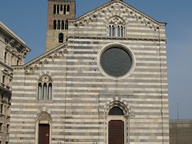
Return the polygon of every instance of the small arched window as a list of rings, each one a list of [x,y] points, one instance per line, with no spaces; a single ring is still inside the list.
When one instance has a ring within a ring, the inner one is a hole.
[[[59,14],[59,5],[57,5],[57,14]]]
[[[37,99],[40,100],[52,100],[52,81],[50,77],[48,76],[44,76],[40,78],[38,85],[38,95]]]
[[[68,30],[68,20],[66,20],[65,23],[65,29]]]
[[[52,100],[52,83],[49,83],[48,90],[49,101],[50,100]]]
[[[111,25],[109,25],[109,35],[111,38]]]
[[[57,27],[58,31],[60,28],[60,20],[58,20]]]
[[[121,26],[121,37],[124,37],[124,28],[125,27]]]
[[[64,27],[64,20],[62,20],[62,26],[61,28],[63,31]]]
[[[43,88],[43,99],[47,100],[47,83],[44,83]]]
[[[67,6],[67,12],[71,11],[70,10],[70,6],[68,4]]]
[[[56,5],[54,5],[53,8],[53,14],[56,14]]]
[[[63,11],[63,5],[60,5],[60,11]]]
[[[65,16],[66,12],[66,5],[64,5],[64,9],[63,13]]]
[[[53,29],[57,29],[56,28],[57,23],[55,19],[53,22]]]
[[[121,33],[120,27],[119,25],[118,28],[118,37],[120,37],[120,31]]]
[[[59,43],[63,43],[64,36],[63,33],[59,33]]]
[[[115,35],[115,28],[113,24],[112,29],[112,37],[116,36]]]
[[[40,82],[38,85],[38,99],[41,100],[42,98],[42,84]]]

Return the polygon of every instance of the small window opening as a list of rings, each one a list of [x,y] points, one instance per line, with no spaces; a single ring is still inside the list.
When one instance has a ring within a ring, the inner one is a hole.
[[[57,14],[59,14],[59,5],[57,5]]]
[[[64,28],[64,20],[62,20],[62,31]]]
[[[17,60],[17,67],[19,64],[19,60]]]
[[[64,9],[63,13],[65,16],[66,12],[66,5],[64,5]]]
[[[3,113],[3,104],[0,105],[0,111],[2,115]]]
[[[40,82],[38,85],[38,99],[41,100],[42,98],[42,84]]]
[[[47,85],[48,84],[44,83],[43,88],[43,95],[44,93],[43,97],[46,101],[47,99]]]
[[[120,26],[118,26],[118,37],[120,37]]]
[[[63,39],[64,37],[63,33],[59,33],[59,43],[63,43]]]
[[[112,37],[116,36],[115,35],[115,28],[116,27],[112,26]]]
[[[56,29],[56,20],[54,20],[53,24],[53,28]]]
[[[70,6],[68,4],[67,6],[67,12],[71,11],[70,10]]]
[[[58,20],[57,28],[59,31],[60,27],[60,20]]]
[[[66,20],[65,23],[65,29],[68,30],[68,20]]]
[[[7,52],[5,52],[4,55],[4,61],[6,64],[7,56]]]
[[[63,5],[60,5],[60,11],[63,11]]]
[[[49,100],[52,100],[52,85],[53,84],[49,83],[48,90],[49,96]]]
[[[121,27],[121,37],[125,36],[124,35],[124,29],[122,25]]]
[[[54,5],[53,8],[53,14],[56,14],[56,5]]]
[[[7,133],[9,133],[9,125],[7,125]]]
[[[3,129],[3,123],[0,123],[0,130],[2,133]]]
[[[5,84],[5,76],[3,75],[2,79],[2,83]]]
[[[111,25],[109,25],[109,35],[111,38]]]

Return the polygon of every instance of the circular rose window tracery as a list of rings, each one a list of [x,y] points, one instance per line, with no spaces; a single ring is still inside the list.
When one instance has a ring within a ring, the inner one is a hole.
[[[120,79],[130,74],[133,69],[135,62],[133,54],[130,50],[123,45],[119,44],[112,44],[107,46],[102,49],[99,55],[99,63],[101,71],[105,74],[104,75],[108,76],[112,78],[119,79],[120,77]]]

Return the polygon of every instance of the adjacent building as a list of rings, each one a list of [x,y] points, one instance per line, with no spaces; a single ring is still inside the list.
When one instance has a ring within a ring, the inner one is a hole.
[[[192,142],[192,120],[171,120],[170,123],[170,144],[191,144]]]
[[[4,24],[0,21],[0,83],[0,132],[0,143],[8,143],[9,139],[10,116],[11,102],[12,83],[13,77],[13,70],[12,65],[23,65],[26,55],[30,50],[25,44],[26,43]]]
[[[111,0],[107,3],[75,19],[75,0],[48,0],[48,13],[47,44],[46,53],[21,66],[14,66],[14,72],[12,102],[10,126],[10,143],[13,144],[141,144],[145,143],[150,144],[169,144],[169,120],[168,97],[166,46],[166,38],[165,29],[166,23],[158,21],[154,19],[128,4],[122,0]]]

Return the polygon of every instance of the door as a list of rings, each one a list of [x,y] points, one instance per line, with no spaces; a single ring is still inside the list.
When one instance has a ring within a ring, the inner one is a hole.
[[[109,144],[124,144],[124,122],[120,120],[113,120],[109,122],[109,126],[108,131],[109,136],[108,141],[109,139]]]
[[[49,144],[49,124],[39,124],[39,143],[37,144]]]

